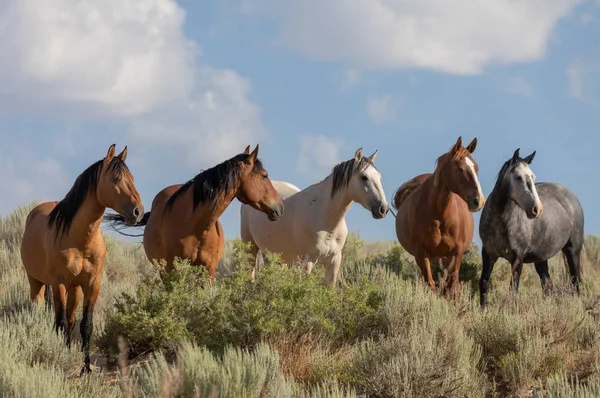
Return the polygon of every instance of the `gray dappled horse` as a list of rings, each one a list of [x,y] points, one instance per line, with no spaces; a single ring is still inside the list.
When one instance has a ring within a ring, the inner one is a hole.
[[[499,257],[506,259],[512,266],[511,288],[517,293],[523,263],[535,263],[535,268],[540,278],[543,291],[547,293],[551,285],[548,267],[548,260],[562,250],[567,261],[571,281],[579,294],[580,268],[580,259],[584,238],[584,217],[582,207],[577,197],[568,189],[558,184],[549,182],[535,183],[535,175],[529,166],[535,155],[535,151],[525,158],[520,158],[518,148],[511,159],[505,162],[498,175],[496,183],[482,211],[479,227],[479,231],[482,242],[482,257],[483,267],[480,282],[480,302],[482,310],[487,310],[487,295],[491,273],[494,265]]]

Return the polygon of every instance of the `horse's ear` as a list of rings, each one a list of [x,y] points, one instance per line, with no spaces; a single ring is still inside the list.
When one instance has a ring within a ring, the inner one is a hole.
[[[532,153],[523,159],[527,164],[531,164],[531,163],[535,156],[536,152],[535,149]]]
[[[477,139],[476,136],[466,148],[470,153],[473,153],[475,151],[477,144]]]
[[[244,154],[249,154],[250,152],[250,145],[248,145],[245,149],[243,153]]]
[[[378,153],[378,150],[374,150],[376,151],[370,156],[368,158],[369,161],[374,164],[376,158]]]
[[[355,152],[354,159],[355,157],[355,161],[360,161],[362,158],[363,157],[362,152],[362,148],[360,148]]]
[[[520,157],[520,153],[519,155],[520,149],[521,148],[517,148],[514,153],[512,159],[513,160],[518,160]]]
[[[121,161],[125,162],[127,156],[128,150],[127,146],[126,145],[122,152],[118,155],[117,156]]]
[[[456,153],[462,146],[462,136],[459,136],[456,142],[451,151],[452,153]]]
[[[257,144],[255,148],[250,154],[248,158],[248,162],[250,163],[254,163],[258,155],[259,148],[259,144]]]
[[[112,144],[109,148],[106,156],[104,161],[106,162],[104,163],[108,163],[113,160],[114,157],[116,144]]]

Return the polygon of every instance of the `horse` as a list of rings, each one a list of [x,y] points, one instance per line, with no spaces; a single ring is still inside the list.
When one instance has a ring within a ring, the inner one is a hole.
[[[125,162],[127,155],[127,147],[115,157],[115,147],[113,143],[104,158],[92,164],[77,177],[74,184],[62,200],[42,203],[33,208],[27,216],[20,252],[29,283],[31,301],[43,305],[44,296],[49,302],[48,290],[52,286],[55,316],[55,330],[64,332],[67,346],[70,347],[77,308],[83,294],[83,315],[80,326],[84,364],[80,374],[91,372],[89,350],[90,340],[93,328],[93,313],[100,290],[106,251],[106,246],[100,227],[106,208],[110,208],[119,213],[130,225],[140,221],[144,211],[141,199],[134,184],[134,179]]]
[[[218,263],[224,250],[224,233],[219,218],[235,198],[259,211],[262,217],[274,222],[284,214],[284,207],[282,200],[275,190],[261,161],[258,157],[259,146],[258,144],[250,154],[250,146],[246,147],[245,151],[211,168],[201,172],[184,184],[171,185],[158,192],[152,203],[151,211],[147,212],[136,226],[145,226],[143,237],[143,244],[147,258],[152,262],[163,259],[166,263],[165,272],[172,271],[175,258],[188,259],[193,266],[204,266],[209,274],[211,284],[214,279]],[[113,227],[123,224],[123,216],[107,215],[104,219],[113,223]]]
[[[523,158],[519,156],[520,149],[516,149],[512,157],[504,163],[498,174],[497,181],[482,211],[479,227],[479,232],[482,242],[482,273],[480,279],[480,306],[483,311],[487,311],[487,294],[493,266],[499,257],[506,259],[512,266],[511,289],[517,295],[523,263],[534,263],[541,282],[543,293],[548,293],[551,287],[551,283],[547,261],[561,250],[567,261],[571,284],[579,295],[580,269],[580,261],[584,238],[584,216],[582,207],[576,195],[560,184],[548,182],[535,182],[536,177],[530,167],[537,151]]]
[[[374,165],[377,154],[377,150],[370,157],[363,157],[361,147],[351,159],[337,164],[325,179],[302,190],[289,183],[281,181],[274,181],[273,185],[283,199],[286,211],[284,216],[275,222],[265,222],[258,212],[246,205],[241,205],[241,238],[243,242],[250,242],[251,253],[255,260],[252,277],[254,279],[259,260],[258,253],[264,254],[266,251],[280,253],[286,263],[304,262],[306,272],[310,273],[314,265],[320,261],[325,265],[325,286],[335,286],[342,259],[342,250],[348,234],[345,216],[353,202],[357,202],[370,212],[375,219],[381,219],[385,217],[389,209],[381,182],[381,175]]]
[[[479,211],[485,202],[478,176],[478,165],[471,156],[477,145],[477,137],[466,147],[462,147],[462,137],[459,137],[450,150],[437,158],[435,172],[419,175],[401,185],[394,194],[393,205],[397,212],[395,227],[398,240],[402,247],[415,258],[425,281],[435,293],[436,289],[432,274],[430,261],[448,260],[447,270],[449,281],[443,288],[443,294],[448,295],[453,287],[455,296],[460,291],[459,272],[464,252],[472,242],[474,231],[473,213]]]

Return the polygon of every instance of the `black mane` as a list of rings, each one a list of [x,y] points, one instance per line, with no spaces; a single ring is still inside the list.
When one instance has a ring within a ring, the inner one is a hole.
[[[48,227],[56,226],[55,237],[67,235],[76,214],[89,194],[95,194],[100,176],[104,159],[101,159],[91,165],[77,177],[74,184],[66,195],[54,208],[49,215],[48,223]],[[126,174],[131,175],[127,166],[121,159],[115,156],[109,164],[108,171],[112,173],[112,178],[117,182]]]
[[[193,178],[181,186],[168,200],[165,207],[167,210],[171,209],[175,201],[183,194],[191,188],[193,189],[193,203],[192,212],[200,205],[203,205],[208,202],[213,202],[211,211],[215,211],[220,193],[225,192],[226,195],[230,193],[233,188],[237,186],[241,179],[242,163],[251,155],[242,153],[235,156],[209,169],[202,171]],[[253,172],[260,172],[264,169],[261,161],[257,158],[254,162]]]
[[[333,177],[333,181],[331,194],[332,198],[335,194],[337,192],[348,185],[355,171],[355,166],[356,162],[355,158],[351,159],[340,163],[334,167],[332,173]],[[356,166],[356,171],[359,172],[367,168],[369,165],[375,167],[373,163],[366,157],[361,157]]]

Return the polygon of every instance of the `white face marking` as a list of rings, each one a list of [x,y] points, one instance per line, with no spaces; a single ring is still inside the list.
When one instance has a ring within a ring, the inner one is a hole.
[[[484,197],[480,183],[476,172],[474,166],[475,166],[473,162],[470,158],[466,157],[465,156],[465,161],[471,172],[476,183],[480,199],[483,199]]]
[[[536,205],[540,206],[540,201],[535,185],[535,175],[529,166],[523,163],[521,163],[516,166],[514,170],[514,174],[521,177],[522,181],[526,181],[527,178],[530,178],[532,183],[531,186],[531,193],[536,204]]]

